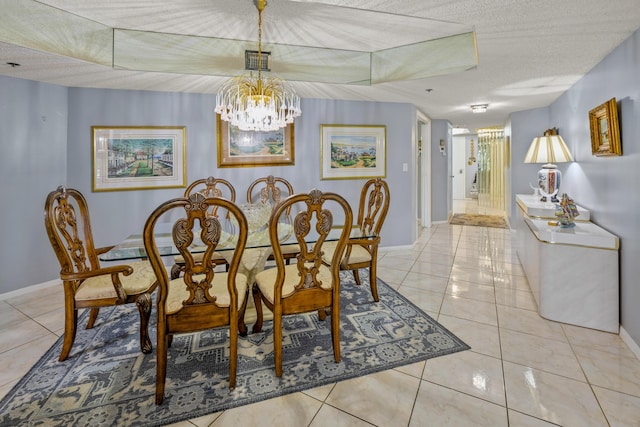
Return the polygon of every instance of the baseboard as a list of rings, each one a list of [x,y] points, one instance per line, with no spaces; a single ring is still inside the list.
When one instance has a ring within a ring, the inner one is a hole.
[[[622,326],[621,325],[619,335],[623,341],[635,355],[637,357],[636,358],[640,359],[640,347],[632,338]]]
[[[6,293],[0,294],[0,301],[1,301],[16,297],[35,291],[37,291],[58,285],[62,285],[60,279],[54,279],[46,282],[25,287],[12,291]]]

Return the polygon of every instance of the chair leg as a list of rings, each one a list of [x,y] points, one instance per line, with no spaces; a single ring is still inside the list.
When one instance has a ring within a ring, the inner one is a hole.
[[[246,308],[249,296],[249,294],[248,296],[249,290],[247,290],[247,295],[245,295],[244,301],[238,313],[238,333],[243,337],[247,335],[248,330],[245,322],[244,315],[245,317]]]
[[[334,355],[334,359],[336,363],[340,362],[341,358],[340,345],[340,328],[339,307],[339,303],[336,304],[334,303],[331,310],[331,328],[333,349]]]
[[[87,329],[92,329],[98,316],[99,312],[99,308],[95,307],[90,309],[90,313],[86,328]]]
[[[274,356],[275,368],[275,372],[277,377],[281,377],[283,372],[282,361],[282,341],[283,337],[282,330],[282,311],[281,307],[275,310],[273,314]]]
[[[75,339],[77,324],[77,311],[75,307],[75,302],[72,294],[68,296],[65,291],[65,329],[62,349],[59,358],[61,362],[67,359],[69,355]]]
[[[229,388],[233,390],[236,386],[237,357],[238,331],[234,328],[230,326],[229,334],[230,332],[230,352],[229,361],[230,365],[229,370],[230,377],[229,378]]]
[[[377,288],[377,276],[376,267],[375,263],[370,266],[369,272],[370,286],[373,298],[375,302],[379,302],[379,298]]]
[[[149,335],[148,330],[148,326],[151,310],[151,304],[152,304],[150,295],[147,293],[142,293],[136,300],[136,305],[138,309],[140,316],[140,341],[141,351],[145,354],[149,354],[152,350],[152,344]]]
[[[352,272],[357,285],[361,285],[360,279],[359,276],[358,269],[353,269]]]
[[[164,397],[164,393],[166,377],[167,353],[168,337],[167,337],[164,330],[158,332],[157,352],[156,385],[156,392],[155,401],[156,405],[162,404]]]
[[[318,317],[320,321],[324,321],[326,318],[327,313],[325,309],[323,308],[319,309],[318,310]]]
[[[252,332],[255,333],[261,332],[263,323],[263,310],[260,291],[255,283],[252,292],[253,294],[254,304],[256,311],[257,318],[255,323],[252,329]]]

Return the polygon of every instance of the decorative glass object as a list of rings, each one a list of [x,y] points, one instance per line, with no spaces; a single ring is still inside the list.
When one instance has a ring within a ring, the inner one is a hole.
[[[291,85],[278,77],[262,77],[263,64],[262,37],[262,13],[267,4],[266,0],[256,0],[256,6],[259,12],[258,25],[257,76],[249,75],[241,75],[233,78],[224,84],[216,99],[215,111],[220,115],[221,119],[228,122],[244,131],[272,131],[284,128],[296,118],[301,115],[300,99]]]
[[[240,204],[239,206],[247,219],[249,232],[251,233],[267,227],[272,210],[271,204],[267,202],[268,203],[250,203]]]

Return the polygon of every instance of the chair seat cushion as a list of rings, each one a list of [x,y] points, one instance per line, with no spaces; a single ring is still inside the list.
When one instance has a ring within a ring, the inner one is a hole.
[[[277,268],[271,268],[257,274],[255,280],[262,294],[270,303],[274,303],[275,287],[275,282],[277,275]],[[282,292],[282,297],[285,298],[294,293],[295,287],[300,281],[299,273],[296,264],[285,266],[285,277]],[[319,270],[318,279],[322,282],[321,289],[332,289],[332,278],[331,269],[325,265],[321,265]]]
[[[166,314],[172,314],[177,312],[184,307],[182,302],[189,298],[189,292],[182,277],[170,281],[166,303]],[[212,286],[209,290],[209,294],[216,297],[216,305],[223,307],[229,307],[230,303],[230,298],[227,285],[228,274],[225,272],[215,274],[212,282]],[[242,305],[247,295],[248,291],[247,277],[239,272],[236,276],[236,286],[238,293],[238,310]],[[204,275],[193,276],[193,282],[205,279]]]
[[[139,261],[128,265],[133,268],[133,272],[130,276],[120,275],[120,279],[124,290],[127,295],[133,295],[140,294],[147,291],[158,281],[151,265],[148,261]],[[116,298],[117,296],[112,281],[111,275],[107,274],[94,277],[84,280],[77,290],[74,298],[78,301],[94,300],[106,298]]]
[[[351,245],[351,251],[348,261],[347,259],[348,264],[357,264],[371,262],[372,258],[370,253],[363,247],[359,245]]]
[[[300,252],[300,248],[299,244],[288,244],[286,245],[281,245],[280,247],[281,251],[284,256],[297,254]]]
[[[351,252],[348,260],[347,261],[348,264],[355,264],[368,263],[372,261],[371,254],[365,248],[357,244],[353,244],[351,247]],[[327,249],[324,251],[323,260],[324,262],[329,263],[331,262],[333,257],[336,245],[335,242],[329,242],[322,247]],[[346,249],[345,252],[346,255]]]

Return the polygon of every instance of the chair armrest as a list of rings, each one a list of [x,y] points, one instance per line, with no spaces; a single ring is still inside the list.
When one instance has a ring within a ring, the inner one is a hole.
[[[99,255],[103,254],[109,251],[115,247],[115,245],[110,245],[112,246],[108,246],[99,248],[95,248],[95,252],[98,256]]]
[[[121,274],[127,276],[133,273],[133,268],[128,265],[118,265],[85,272],[71,273],[61,273],[60,276],[62,280],[75,280],[74,295],[80,282],[79,281],[94,277],[107,275],[111,275],[111,283],[117,296],[119,303],[123,303],[126,299],[127,295],[118,275]]]
[[[367,237],[359,238],[352,238],[348,239],[347,244],[347,245],[351,245],[372,246],[378,244],[380,240],[380,236],[374,236],[376,237],[371,237],[365,238]]]
[[[59,277],[63,280],[81,280],[102,275],[116,275],[121,273],[127,276],[133,273],[133,268],[128,265],[117,265],[84,272],[79,272],[67,273],[61,272]]]

